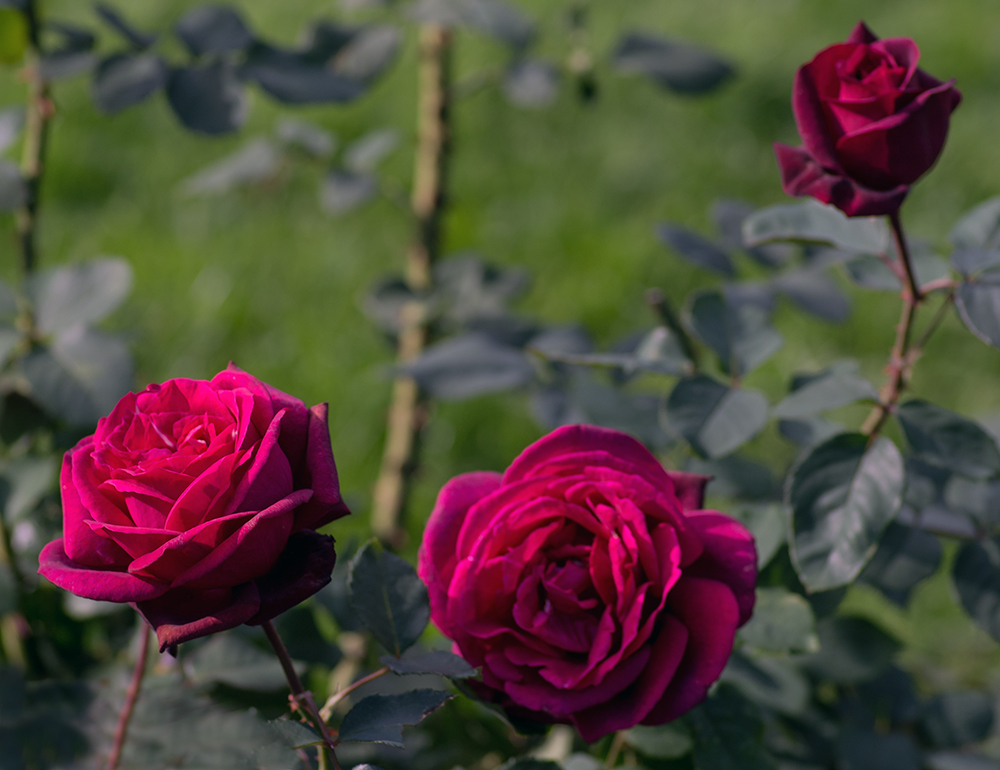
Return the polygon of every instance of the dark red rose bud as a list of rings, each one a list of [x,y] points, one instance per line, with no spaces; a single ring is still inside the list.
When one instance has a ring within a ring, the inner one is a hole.
[[[161,651],[185,641],[244,624],[259,625],[307,598],[329,582],[335,559],[333,538],[313,531],[349,512],[340,495],[324,404],[312,408],[231,365],[210,381],[175,379],[123,398],[109,416],[99,421],[95,435],[84,438],[64,456],[61,484],[65,535],[49,544],[40,553],[39,572],[58,586],[88,599],[131,603],[157,632]]]
[[[795,196],[808,195],[835,206],[849,216],[890,214],[897,211],[912,184],[931,168],[944,147],[951,113],[962,99],[952,80],[943,83],[917,68],[919,49],[911,38],[879,39],[860,21],[846,42],[828,47],[796,72],[792,98],[793,112],[805,147],[794,148],[778,143],[774,144],[785,192]]]

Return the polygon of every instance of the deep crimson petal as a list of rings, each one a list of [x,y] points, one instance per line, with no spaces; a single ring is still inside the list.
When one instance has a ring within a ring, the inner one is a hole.
[[[333,537],[322,535],[310,530],[302,530],[290,536],[287,543],[278,560],[268,573],[255,580],[260,598],[260,607],[257,613],[245,623],[251,625],[258,625],[290,609],[316,593],[330,582],[336,559]]]
[[[822,76],[823,69],[816,73],[815,61],[798,69],[795,76],[792,93],[792,107],[798,129],[807,150],[820,164],[828,168],[837,168],[835,145],[836,136],[832,136],[821,100],[816,81],[817,75]]]
[[[822,202],[836,206],[848,216],[871,216],[889,214],[898,211],[910,188],[904,185],[885,191],[866,188],[846,177],[826,171],[802,148],[794,148],[775,142],[774,147],[782,177],[782,186],[787,194],[798,197],[808,195]]]
[[[341,496],[338,476],[332,449],[328,424],[328,404],[322,403],[311,408],[308,413],[307,438],[304,461],[292,464],[293,469],[297,469],[295,480],[296,488],[312,489],[313,497],[297,511],[293,531],[304,529],[314,530],[351,513]]]
[[[743,525],[731,518],[715,511],[699,511],[689,515],[689,522],[698,533],[705,547],[702,556],[684,571],[686,576],[703,577],[724,583],[732,590],[740,611],[740,626],[749,620],[754,606],[757,569],[757,555],[753,536]]]
[[[134,602],[135,608],[147,621],[157,634],[160,652],[190,640],[233,628],[249,621],[260,610],[260,599],[257,587],[253,582],[241,586],[210,591],[199,591],[186,588],[173,589],[153,600]]]
[[[66,555],[64,548],[64,540],[60,538],[47,544],[39,555],[39,573],[57,586],[82,597],[95,600],[117,602],[135,602],[154,598],[163,594],[168,588],[167,584],[148,578],[131,575],[127,572],[97,569],[75,562]]]
[[[713,477],[694,473],[675,471],[667,471],[667,475],[673,484],[674,492],[681,503],[684,511],[700,510],[703,506],[706,486]]]
[[[859,21],[853,29],[848,37],[847,42],[853,44],[867,44],[876,43],[879,39],[863,21]]]
[[[260,511],[285,498],[293,489],[292,469],[287,458],[279,446],[279,437],[282,430],[282,422],[287,413],[284,409],[276,415],[256,448],[252,464],[240,480],[232,494],[226,509],[226,514],[242,511]]]

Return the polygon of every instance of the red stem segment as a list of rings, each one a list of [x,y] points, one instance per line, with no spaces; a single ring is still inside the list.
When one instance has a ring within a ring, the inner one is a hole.
[[[140,617],[139,622],[142,629],[142,636],[132,677],[126,695],[126,699],[119,717],[114,736],[112,748],[108,758],[108,770],[116,770],[119,763],[128,728],[141,688],[147,665],[150,639],[150,629]]]

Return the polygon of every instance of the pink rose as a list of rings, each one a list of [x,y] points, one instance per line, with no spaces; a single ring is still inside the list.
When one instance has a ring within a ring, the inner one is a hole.
[[[880,40],[860,21],[846,42],[826,48],[797,70],[791,102],[804,147],[795,148],[779,143],[774,144],[786,193],[796,196],[807,195],[836,206],[849,216],[890,214],[898,210],[911,185],[931,167],[944,147],[951,113],[962,99],[953,81],[941,82],[916,67],[921,53],[913,40],[905,37]]]
[[[700,510],[707,477],[666,471],[643,445],[621,432],[578,424],[560,428],[528,447],[503,474],[482,472],[463,474],[443,486],[425,531],[417,570],[429,589],[432,619],[465,659],[482,670],[483,693],[516,716],[536,721],[572,723],[589,743],[617,729],[670,722],[702,701],[728,661],[737,628],[750,618],[755,598],[756,554],[752,536],[739,523],[718,512]]]
[[[39,572],[58,586],[88,599],[131,603],[157,632],[161,651],[185,641],[243,624],[258,625],[299,603],[328,583],[335,559],[333,538],[313,531],[349,512],[341,498],[329,435],[326,403],[311,408],[231,365],[210,381],[175,379],[123,397],[109,416],[99,421],[95,434],[80,441],[64,458],[60,482],[64,517],[64,537],[47,544],[40,554]]]

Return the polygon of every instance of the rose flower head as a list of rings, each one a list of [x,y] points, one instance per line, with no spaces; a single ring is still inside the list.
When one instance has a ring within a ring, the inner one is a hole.
[[[185,641],[244,624],[259,625],[306,599],[329,582],[335,559],[334,540],[314,530],[350,512],[341,498],[329,434],[326,403],[308,409],[303,402],[265,384],[232,365],[209,381],[174,379],[125,396],[95,430],[64,455],[60,480],[65,536],[44,546],[38,571],[56,585],[84,598],[132,604],[157,632],[161,651]]]
[[[953,80],[943,83],[917,67],[920,53],[916,43],[910,38],[879,39],[860,21],[846,42],[827,47],[796,72],[792,100],[793,112],[804,146],[794,148],[777,142],[774,146],[785,192],[794,196],[808,195],[841,209],[848,217],[893,214],[899,209],[912,184],[931,168],[944,147],[951,113],[962,100]]]
[[[637,724],[656,725],[671,721],[702,701],[728,661],[737,628],[750,618],[755,598],[756,552],[752,536],[741,524],[718,512],[701,510],[706,476],[666,471],[643,445],[622,432],[576,424],[558,429],[526,448],[504,474],[481,472],[460,475],[444,485],[427,525],[419,558],[418,573],[428,586],[432,619],[469,663],[482,669],[481,694],[521,720],[573,723],[587,742]]]

